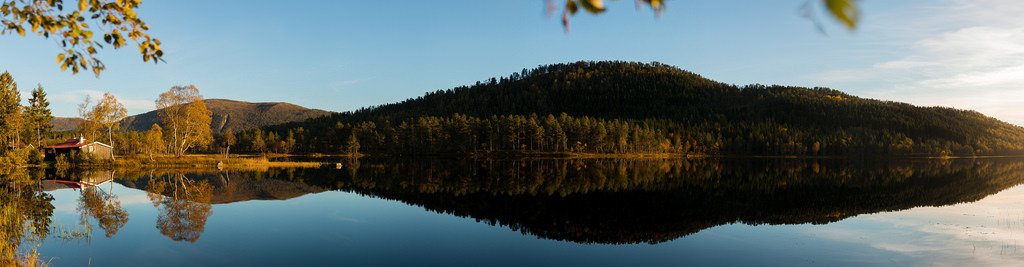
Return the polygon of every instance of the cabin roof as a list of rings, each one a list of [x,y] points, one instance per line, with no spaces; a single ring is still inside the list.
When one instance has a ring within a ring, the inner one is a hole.
[[[44,148],[51,149],[79,148],[87,145],[94,144],[100,145],[105,147],[112,148],[112,146],[98,142],[94,141],[89,141],[84,138],[81,137],[69,139],[64,142],[58,144],[47,146]]]
[[[51,191],[70,188],[73,189],[82,189],[90,187],[99,186],[108,183],[113,179],[106,179],[99,181],[86,181],[84,180],[80,181],[68,180],[52,179],[50,180],[45,180],[41,181],[41,184],[43,191]]]

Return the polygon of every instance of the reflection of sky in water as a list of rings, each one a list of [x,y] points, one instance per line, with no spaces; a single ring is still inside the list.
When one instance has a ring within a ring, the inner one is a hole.
[[[500,227],[491,226],[471,219],[436,213],[395,201],[335,191],[307,195],[286,201],[248,201],[214,205],[205,229],[196,243],[176,242],[161,234],[155,225],[157,212],[143,191],[114,184],[113,191],[129,214],[129,221],[114,238],[106,238],[96,226],[90,244],[62,243],[49,238],[39,251],[55,266],[117,266],[240,265],[244,266],[369,265],[402,266],[409,265],[572,266],[757,265],[807,265],[830,266],[883,265],[1024,265],[1024,250],[1018,248],[1024,225],[1024,187],[1018,186],[976,202],[943,207],[924,207],[902,211],[863,215],[827,225],[722,225],[661,244],[612,245],[580,244],[542,239]],[[76,227],[79,217],[76,207],[80,191],[60,190],[51,192],[56,197],[53,223]]]
[[[1024,228],[1024,186],[1017,186],[976,202],[943,207],[923,207],[897,212],[862,215],[842,222],[820,227],[810,227],[802,231],[808,234],[817,235],[825,239],[846,241],[886,251],[896,252],[912,259],[915,264],[923,265],[944,264],[960,266],[984,266],[1001,265],[1024,266],[1024,248],[1020,247]]]

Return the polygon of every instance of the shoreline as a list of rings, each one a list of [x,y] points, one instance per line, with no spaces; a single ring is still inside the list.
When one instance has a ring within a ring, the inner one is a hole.
[[[742,155],[722,155],[659,153],[628,153],[624,154],[606,153],[576,153],[554,152],[540,152],[536,153],[498,153],[459,155],[453,154],[387,155],[313,154],[267,154],[263,155],[239,154],[226,158],[221,154],[194,154],[177,157],[166,155],[155,156],[152,160],[147,156],[120,156],[112,162],[83,163],[77,164],[73,168],[92,169],[115,168],[190,168],[235,169],[296,168],[318,168],[338,164],[341,159],[349,160],[363,158],[422,158],[491,160],[514,159],[796,159],[807,160],[814,159],[837,160],[849,159],[858,160],[934,160],[1024,158],[1024,155],[949,156],[894,156],[890,155],[874,157],[852,156]],[[53,161],[43,164],[32,164],[12,167],[15,168],[55,168]]]

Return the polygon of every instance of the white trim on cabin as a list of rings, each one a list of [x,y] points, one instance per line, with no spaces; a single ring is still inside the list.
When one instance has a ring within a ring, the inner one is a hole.
[[[108,148],[113,149],[113,147],[109,145],[96,141],[93,142],[88,145],[96,144],[107,147]]]

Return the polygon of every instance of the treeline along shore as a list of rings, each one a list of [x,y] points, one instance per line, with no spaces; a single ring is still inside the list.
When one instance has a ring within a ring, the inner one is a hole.
[[[223,100],[205,101],[195,85],[175,86],[156,97],[157,110],[141,116],[127,116],[124,106],[110,93],[95,101],[87,97],[79,106],[80,120],[73,129],[53,132],[48,101],[41,85],[33,91],[28,105],[23,107],[17,85],[7,72],[0,80],[3,153],[0,163],[15,166],[45,162],[44,152],[53,144],[76,138],[81,142],[102,142],[110,148],[110,155],[61,153],[51,148],[53,162],[63,155],[66,161],[113,160],[113,165],[187,165],[189,161],[220,162],[239,152],[262,163],[260,155],[324,155],[398,157],[413,156],[499,158],[508,157],[659,157],[663,158],[741,156],[778,157],[960,157],[1012,156],[1024,154],[1024,128],[971,111],[940,107],[920,107],[902,103],[861,98],[832,89],[757,85],[738,86],[710,80],[685,70],[655,62],[585,61],[541,66],[464,86],[431,92],[413,99],[341,113],[312,110],[284,103],[250,103]],[[272,118],[281,124],[268,125],[258,118]],[[276,107],[274,114],[256,111],[265,107]],[[190,154],[206,154],[206,157],[183,157]]]

